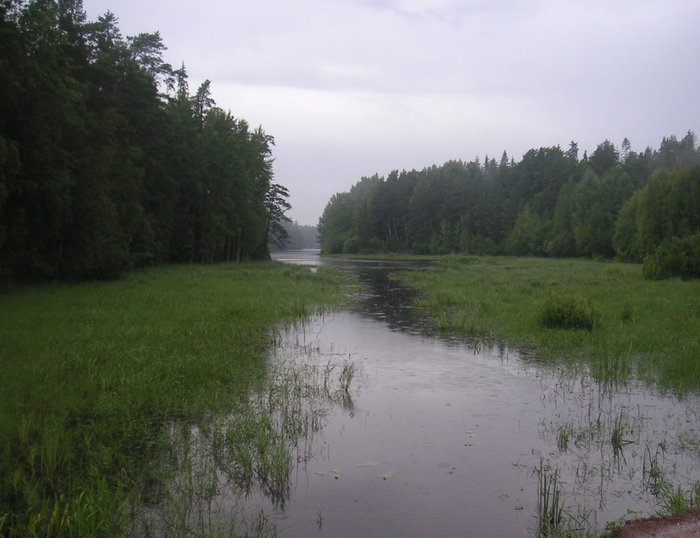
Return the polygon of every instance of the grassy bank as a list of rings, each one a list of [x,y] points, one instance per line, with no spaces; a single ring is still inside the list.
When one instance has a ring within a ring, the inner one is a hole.
[[[0,535],[17,536],[45,535],[102,536],[122,534],[129,519],[127,507],[147,489],[150,470],[167,445],[166,426],[174,420],[195,421],[206,415],[230,410],[234,401],[242,398],[252,381],[265,375],[263,358],[270,346],[272,325],[301,318],[340,298],[340,282],[326,273],[311,274],[307,269],[270,263],[238,265],[173,266],[134,272],[122,281],[36,287],[4,291],[0,296],[0,363],[3,373],[0,395]]]
[[[589,368],[597,378],[610,383],[624,382],[632,376],[679,394],[700,390],[700,282],[675,279],[662,281],[643,280],[641,265],[596,262],[584,260],[454,256],[442,258],[436,267],[426,272],[404,273],[401,278],[423,291],[417,305],[431,316],[439,330],[489,341],[503,341],[525,349],[534,349],[541,359]]]

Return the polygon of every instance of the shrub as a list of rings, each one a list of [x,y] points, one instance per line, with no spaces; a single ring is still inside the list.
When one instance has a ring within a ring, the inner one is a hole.
[[[540,310],[539,317],[541,324],[548,328],[575,329],[585,329],[591,331],[598,324],[599,314],[590,304],[581,297],[573,293],[561,291],[555,291],[550,294],[545,301]]]
[[[360,251],[363,253],[372,254],[384,252],[386,249],[384,242],[380,239],[376,237],[372,237],[369,241],[365,247]]]
[[[344,243],[342,251],[345,254],[355,254],[359,253],[362,245],[360,238],[356,236],[350,236]]]
[[[683,279],[700,278],[700,234],[680,238],[675,237],[662,241],[653,253],[644,258],[643,267],[644,279],[658,280],[680,276]]]

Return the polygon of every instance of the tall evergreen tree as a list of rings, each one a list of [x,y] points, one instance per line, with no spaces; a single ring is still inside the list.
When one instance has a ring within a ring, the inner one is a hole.
[[[6,0],[0,7],[0,165],[0,278],[18,280],[57,278],[114,278],[131,266],[168,261],[212,261],[267,257],[267,237],[288,207],[286,189],[272,183],[271,137],[259,129],[251,132],[246,122],[216,107],[208,80],[190,97],[185,66],[175,71],[163,60],[165,46],[158,32],[122,37],[115,14],[109,12],[88,23],[80,0]]]

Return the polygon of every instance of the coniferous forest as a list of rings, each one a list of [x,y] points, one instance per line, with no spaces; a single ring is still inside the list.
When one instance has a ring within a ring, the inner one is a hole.
[[[204,262],[267,258],[269,241],[283,239],[287,189],[273,182],[271,151],[274,138],[216,106],[208,80],[191,92],[184,64],[176,70],[162,60],[166,47],[158,32],[122,37],[115,14],[108,12],[93,22],[88,21],[81,0],[4,0],[0,5],[0,247],[0,281],[114,278],[133,267],[164,262]]]
[[[667,276],[700,277],[700,153],[693,133],[689,132],[680,141],[674,136],[664,137],[658,150],[632,151],[630,141],[626,138],[619,149],[606,139],[591,154],[580,157],[577,144],[572,142],[566,152],[558,146],[530,150],[517,163],[504,152],[499,162],[486,156],[482,164],[478,158],[471,162],[455,161],[417,171],[393,171],[386,177],[364,177],[347,192],[333,195],[318,224],[322,251],[326,253],[401,252],[421,254],[463,253],[605,258],[639,262],[645,261],[645,275],[651,278],[662,278]]]
[[[208,262],[265,258],[270,244],[284,245],[288,191],[273,181],[271,150],[274,138],[216,106],[208,80],[191,92],[184,64],[177,69],[162,61],[166,46],[157,32],[122,37],[115,14],[109,13],[88,22],[80,0],[4,0],[0,8],[0,280],[27,281],[58,279],[116,278],[131,267],[167,262]],[[663,261],[650,271],[660,277],[669,272],[688,276],[700,270],[700,155],[692,132],[681,139],[664,137],[658,150],[633,151],[626,138],[619,149],[607,139],[589,155],[580,156],[575,142],[565,151],[558,146],[530,150],[517,163],[504,152],[499,162],[489,157],[471,162],[451,161],[439,166],[363,178],[348,192],[334,195],[318,223],[324,253],[395,252],[578,256]]]

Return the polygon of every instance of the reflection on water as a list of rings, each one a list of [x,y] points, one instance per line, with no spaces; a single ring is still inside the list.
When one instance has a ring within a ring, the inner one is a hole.
[[[279,535],[283,537],[428,536],[537,536],[538,481],[556,476],[568,527],[601,532],[606,522],[626,516],[629,509],[651,515],[659,508],[661,494],[672,486],[688,491],[700,480],[700,398],[663,396],[635,383],[615,390],[597,385],[590,377],[575,377],[526,361],[506,345],[474,347],[467,342],[441,340],[409,305],[413,293],[388,276],[410,266],[404,261],[326,259],[309,252],[276,255],[282,261],[349,272],[361,283],[351,308],[278,330],[266,375],[226,417],[220,417],[196,427],[180,425],[171,432],[176,473],[162,487],[136,534],[186,535],[207,534]]]
[[[297,466],[315,457],[315,436],[325,425],[328,412],[334,407],[352,412],[353,404],[349,390],[354,378],[355,365],[334,355],[334,361],[319,362],[319,350],[305,343],[303,328],[281,328],[276,336],[286,343],[275,350],[263,376],[251,379],[226,416],[205,417],[195,425],[173,420],[168,431],[169,453],[151,473],[152,477],[143,492],[142,503],[136,510],[131,534],[135,536],[228,536],[232,535],[261,536],[274,535],[276,530],[260,507],[245,501],[251,498],[259,498],[279,512],[284,512],[290,498],[294,472]]]
[[[276,253],[273,258],[282,262],[308,266],[312,268],[323,267],[351,275],[361,283],[361,288],[355,293],[352,311],[361,312],[364,316],[386,323],[390,329],[415,333],[434,334],[425,321],[410,305],[417,292],[390,278],[391,274],[403,270],[428,268],[434,263],[430,261],[409,261],[397,259],[375,259],[321,258],[317,250]]]
[[[314,440],[314,457],[303,461],[296,469],[286,509],[275,509],[260,496],[251,498],[253,504],[267,507],[282,536],[534,536],[537,531],[537,469],[539,465],[558,474],[563,503],[571,525],[600,531],[606,522],[626,516],[628,509],[653,514],[659,507],[658,490],[673,483],[688,491],[700,477],[700,399],[696,396],[681,400],[652,393],[645,387],[633,384],[615,392],[599,387],[590,377],[571,378],[555,371],[539,369],[505,346],[479,349],[435,338],[413,310],[406,307],[412,293],[389,279],[388,274],[401,269],[405,262],[321,259],[307,254],[303,263],[324,265],[353,273],[363,285],[354,309],[313,320],[303,331],[303,340],[314,349],[319,361],[352,358],[362,373],[354,384],[353,409],[333,408]],[[279,353],[298,354],[298,334],[282,344]]]

